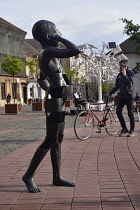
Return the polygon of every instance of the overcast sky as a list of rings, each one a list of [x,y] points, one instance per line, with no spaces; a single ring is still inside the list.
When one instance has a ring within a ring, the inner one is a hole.
[[[124,26],[125,24],[119,19],[124,18],[129,20],[133,20],[133,24],[140,24],[140,0],[115,0],[117,1],[109,0],[21,0],[0,0],[0,17],[13,24],[23,30],[27,32],[26,38],[33,38],[31,32],[33,24],[37,21],[43,19],[49,20],[55,23],[57,28],[62,32],[62,36],[70,40],[76,44],[79,45],[86,43],[92,44],[93,45],[100,49],[102,45],[102,40],[106,43],[111,42],[116,42],[116,44],[119,44],[129,37],[123,34]]]

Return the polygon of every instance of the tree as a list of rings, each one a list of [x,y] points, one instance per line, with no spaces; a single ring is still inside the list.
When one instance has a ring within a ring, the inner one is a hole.
[[[39,91],[38,80],[38,76],[40,72],[39,63],[38,58],[34,58],[36,59],[33,59],[29,61],[26,62],[26,64],[29,68],[31,72],[33,72],[36,78],[37,78],[37,83],[38,95],[39,97]]]
[[[115,84],[111,83],[109,85],[109,91],[115,86],[113,85]]]
[[[102,85],[102,91],[103,97],[109,90],[109,86],[107,82],[103,82]]]
[[[81,79],[77,76],[79,76],[79,71],[78,73],[76,68],[72,68],[69,70],[68,68],[64,67],[64,72],[65,72],[67,76],[71,83],[72,81],[77,82]]]
[[[114,84],[112,83],[108,84],[108,82],[106,81],[102,83],[102,92],[103,96],[111,90],[114,86]]]
[[[136,63],[136,66],[131,70],[136,74],[140,72],[140,62]]]
[[[130,21],[125,18],[120,19],[124,22],[122,23],[125,23],[124,29],[124,33],[129,36],[130,36],[130,39],[133,40],[134,40],[140,44],[140,27],[137,23],[136,25],[134,24],[133,23],[131,19]],[[140,45],[136,47],[136,51],[140,54]]]
[[[14,79],[15,75],[19,75],[23,70],[23,64],[22,59],[15,57],[15,58],[9,55],[7,55],[4,60],[1,64],[2,70],[9,74],[11,74],[13,77],[13,85],[14,83]],[[14,104],[15,102],[15,98],[16,88],[14,85]]]
[[[137,40],[140,44],[140,27],[137,23],[136,25],[132,23],[132,20],[130,20],[130,21],[124,18],[120,19],[126,24],[124,28],[124,33],[129,36],[133,39]]]
[[[124,33],[129,36],[130,36],[131,41],[132,40],[136,40],[135,41],[140,44],[140,27],[137,23],[136,25],[132,23],[132,20],[130,20],[130,21],[124,18],[124,19],[122,18],[121,20],[126,24],[124,28]],[[137,62],[135,68],[132,69],[132,70],[135,74],[139,72],[140,72],[140,61],[138,64]],[[137,53],[140,54],[140,46],[139,44],[136,48]]]
[[[38,58],[34,58],[36,59],[33,59],[29,61],[26,62],[26,65],[29,67],[30,71],[34,73],[37,79],[40,71],[39,65]]]

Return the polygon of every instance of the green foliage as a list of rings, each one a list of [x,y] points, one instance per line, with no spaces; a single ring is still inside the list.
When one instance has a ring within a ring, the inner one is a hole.
[[[136,74],[140,72],[140,62],[136,63],[136,66],[131,70]]]
[[[124,28],[124,33],[129,36],[130,36],[131,41],[132,40],[136,40],[139,44],[140,42],[140,27],[137,23],[136,25],[132,23],[132,20],[130,21],[124,18],[124,19],[122,18],[121,20],[126,24]],[[140,54],[140,46],[137,46],[136,49],[137,53]]]
[[[103,94],[106,94],[109,90],[109,86],[107,82],[103,82],[102,85],[102,90]]]
[[[26,65],[29,67],[30,71],[34,73],[36,77],[38,77],[40,70],[39,65],[38,58],[34,58],[36,59],[33,59],[29,61],[26,62]]]
[[[130,21],[124,18],[125,19],[122,18],[121,20],[126,24],[124,28],[124,33],[129,36],[131,37],[131,39],[137,40],[140,44],[140,27],[137,23],[136,25],[132,23],[132,20],[130,20]]]
[[[114,86],[114,84],[112,83],[108,84],[108,82],[103,82],[102,85],[102,92],[103,96],[111,90]]]
[[[11,74],[13,77],[13,84],[14,82],[14,76],[20,74],[23,70],[23,64],[22,59],[18,58],[15,58],[9,55],[7,55],[4,60],[1,64],[2,70],[9,74]],[[15,102],[15,91],[16,93],[15,85],[14,87],[14,104]]]
[[[87,78],[83,77],[82,80],[83,83],[85,84],[89,83],[88,84],[91,82],[87,81]]]
[[[13,58],[12,56],[8,55],[7,55],[3,62],[1,64],[2,70],[9,74],[14,75],[12,76],[20,74],[23,70],[23,64],[22,59],[18,58]]]
[[[76,82],[78,82],[80,78],[79,79],[79,74],[75,68],[68,70],[70,69],[64,68],[64,70],[68,78],[68,79],[72,80]]]
[[[111,83],[109,85],[109,91],[115,86],[113,85],[115,84]]]

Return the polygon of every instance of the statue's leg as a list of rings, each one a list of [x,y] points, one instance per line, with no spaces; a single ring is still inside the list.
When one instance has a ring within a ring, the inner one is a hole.
[[[51,147],[53,147],[53,145],[55,145],[57,140],[60,127],[60,123],[48,123],[47,126],[47,137],[46,135],[45,139],[38,148],[35,153],[32,159],[28,169],[27,170],[22,179],[25,183],[28,190],[33,193],[40,192],[40,190],[36,185],[33,180],[34,174],[37,168]]]
[[[74,187],[75,185],[75,184],[62,179],[61,178],[60,174],[61,160],[61,144],[63,140],[64,132],[65,123],[63,122],[61,122],[60,130],[58,136],[58,140],[56,144],[51,148],[51,153],[50,151],[52,164],[53,174],[53,185],[58,186],[63,186]]]
[[[26,186],[29,191],[29,192],[34,193],[40,192],[40,190],[36,185],[34,182],[33,178],[34,176],[34,174],[37,168],[41,162],[43,158],[44,158],[48,151],[47,149],[42,149],[38,148],[35,153],[32,159],[28,169],[22,178],[22,179],[26,185]]]

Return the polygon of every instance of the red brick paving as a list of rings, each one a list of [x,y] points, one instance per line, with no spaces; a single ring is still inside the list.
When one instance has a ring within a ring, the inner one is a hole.
[[[65,129],[65,139],[62,145],[62,163],[61,174],[64,179],[75,182],[75,188],[59,187],[52,186],[52,171],[50,158],[48,154],[39,167],[35,177],[36,182],[40,188],[42,192],[33,194],[28,192],[24,185],[21,178],[27,168],[36,148],[40,144],[40,140],[17,150],[10,154],[0,160],[0,210],[79,210],[140,210],[140,134],[139,129],[140,123],[136,122],[136,136],[128,138],[126,137],[114,137],[110,136],[104,131],[101,133],[94,132],[93,137],[85,141],[81,141],[76,138],[74,134],[73,128]]]

